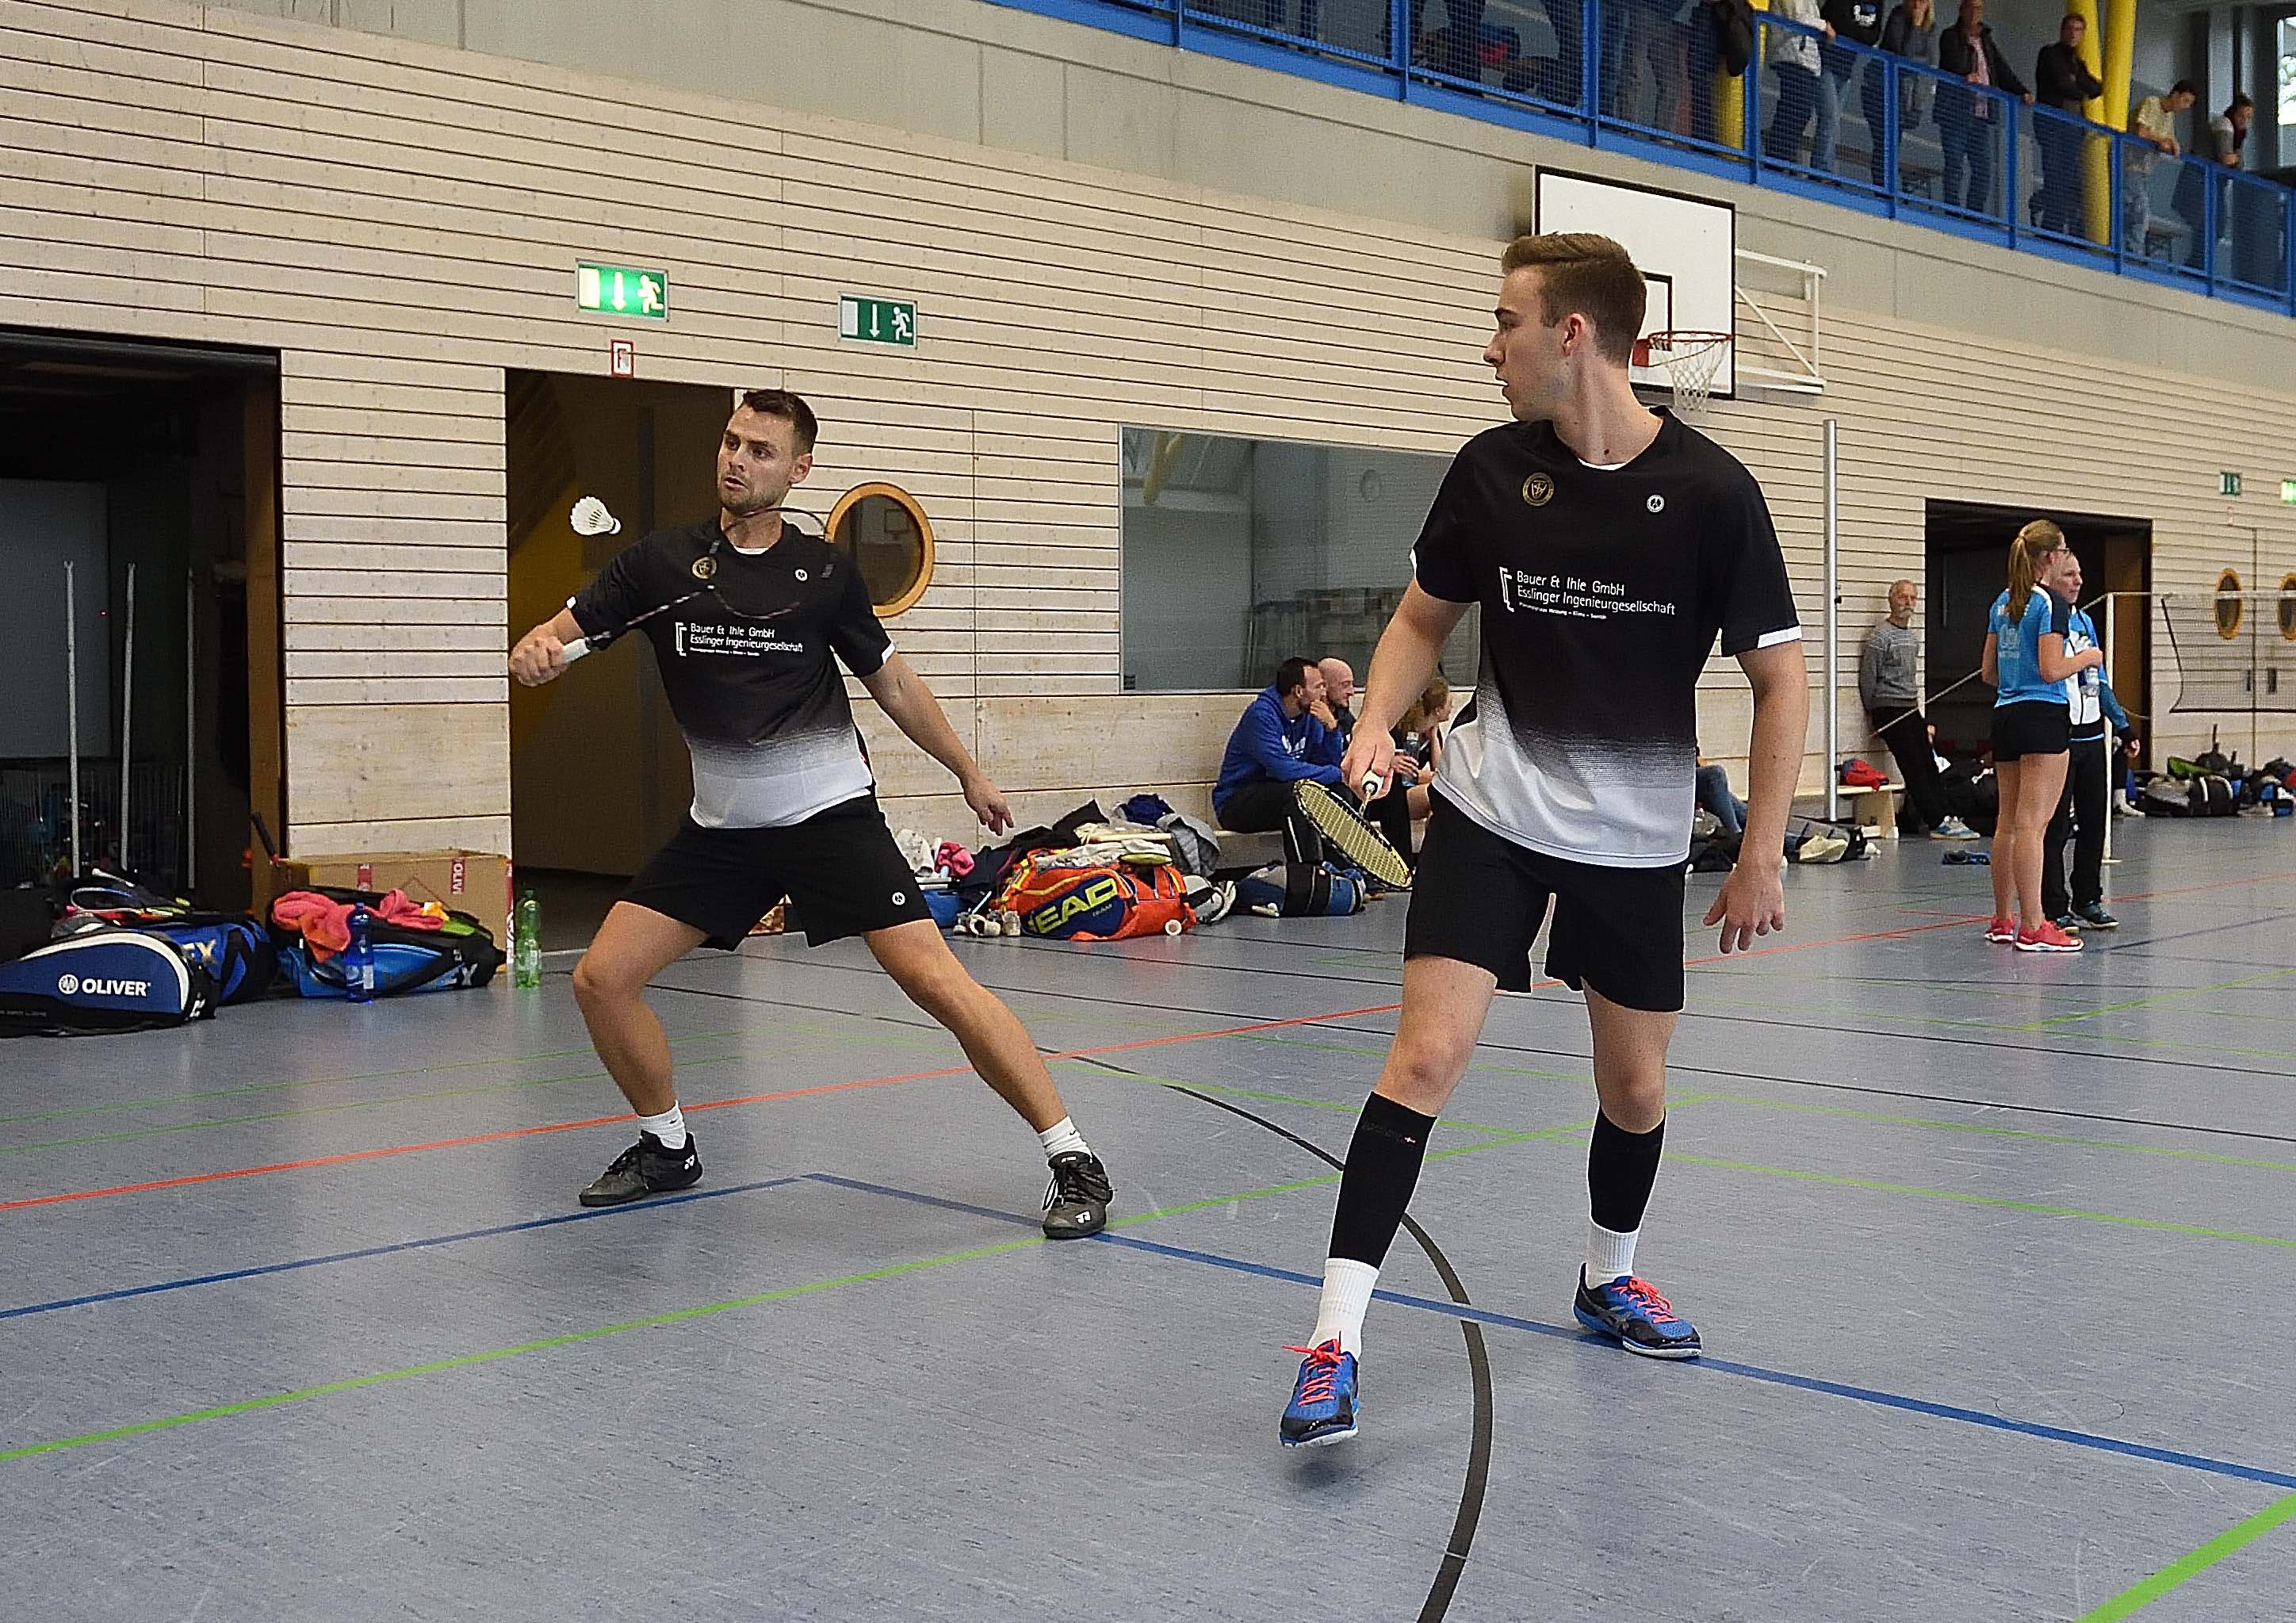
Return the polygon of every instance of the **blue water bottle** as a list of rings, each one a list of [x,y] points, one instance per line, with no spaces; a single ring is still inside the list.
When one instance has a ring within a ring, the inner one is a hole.
[[[375,962],[371,935],[371,914],[363,907],[353,907],[348,919],[349,946],[342,955],[345,982],[350,1002],[365,1004],[372,1001],[375,994]]]

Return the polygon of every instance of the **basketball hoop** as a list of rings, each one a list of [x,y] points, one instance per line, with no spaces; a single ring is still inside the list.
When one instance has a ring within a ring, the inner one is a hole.
[[[1680,415],[1697,415],[1707,407],[1714,381],[1733,341],[1733,334],[1708,331],[1679,330],[1653,332],[1636,343],[1635,364],[1661,369],[1668,373],[1672,388],[1674,407]]]

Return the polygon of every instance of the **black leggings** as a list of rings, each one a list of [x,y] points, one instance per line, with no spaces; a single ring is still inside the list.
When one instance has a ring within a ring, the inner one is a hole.
[[[1284,832],[1287,861],[1312,865],[1323,860],[1323,837],[1299,807],[1292,783],[1264,779],[1240,786],[1214,808],[1221,825],[1236,832]]]

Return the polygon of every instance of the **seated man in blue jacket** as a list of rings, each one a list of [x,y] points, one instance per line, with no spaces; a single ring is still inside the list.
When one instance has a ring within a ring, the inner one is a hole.
[[[1211,799],[1220,826],[1240,832],[1284,830],[1287,858],[1310,865],[1322,860],[1322,838],[1298,808],[1292,786],[1303,778],[1341,788],[1340,765],[1346,745],[1327,700],[1324,678],[1316,665],[1296,656],[1283,662],[1273,684],[1249,704],[1230,737]]]

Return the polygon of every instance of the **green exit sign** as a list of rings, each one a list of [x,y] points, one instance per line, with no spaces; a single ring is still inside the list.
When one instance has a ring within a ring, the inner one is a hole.
[[[2235,496],[2242,494],[2243,487],[2242,474],[2235,471],[2226,471],[2220,472],[2220,494],[2226,496]]]
[[[666,322],[668,315],[668,278],[665,271],[582,262],[578,264],[577,302],[581,311]]]
[[[841,295],[839,303],[839,333],[842,339],[912,348],[916,346],[916,314],[914,303],[868,296]]]
[[[2280,496],[2284,504],[2296,505],[2296,480],[2283,480],[2280,488]]]

